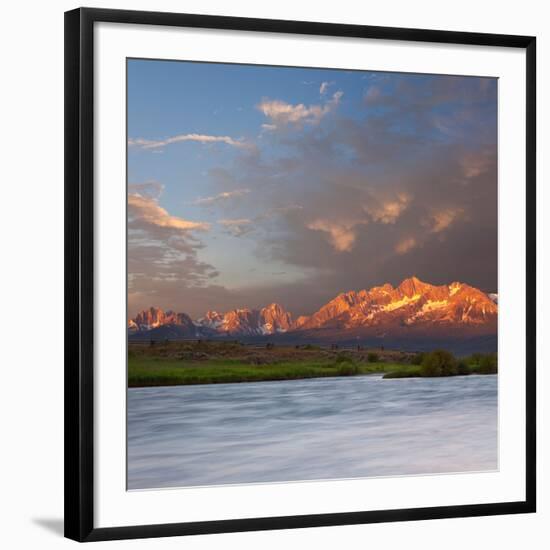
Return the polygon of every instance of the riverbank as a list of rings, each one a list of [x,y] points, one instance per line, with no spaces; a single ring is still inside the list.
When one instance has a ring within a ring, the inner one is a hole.
[[[445,359],[452,361],[454,368],[440,367],[438,362],[433,366],[432,354],[437,360],[442,352],[431,354],[419,354],[396,351],[355,349],[351,350],[323,349],[315,346],[293,347],[276,347],[255,348],[234,342],[166,342],[153,344],[130,345],[128,356],[128,387],[141,387],[252,382],[380,374],[387,378],[401,378],[462,375],[471,374],[492,374],[497,371],[483,367],[484,356],[480,355],[459,361],[445,355]]]
[[[473,375],[475,374],[480,375],[497,374],[496,370],[488,371],[476,365],[469,366],[467,365],[463,368],[451,374],[440,374],[432,375],[424,373],[421,366],[404,365],[400,365],[400,368],[394,369],[384,374],[383,378],[389,379],[396,378],[411,378],[422,377],[426,378],[433,377],[445,377],[458,376]]]
[[[350,362],[310,361],[298,361],[259,365],[244,364],[238,360],[211,360],[200,363],[185,363],[175,360],[152,358],[130,358],[128,364],[128,387],[140,387],[174,385],[207,384],[286,380],[313,378],[375,374],[405,373],[409,369],[413,371],[417,370],[415,366],[396,363],[381,363],[355,364]]]

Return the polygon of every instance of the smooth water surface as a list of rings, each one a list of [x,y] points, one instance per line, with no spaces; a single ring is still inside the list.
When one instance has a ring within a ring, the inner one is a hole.
[[[440,378],[382,379],[381,375],[266,382],[142,388],[128,390],[128,488],[132,489],[381,476],[497,470],[497,375]]]

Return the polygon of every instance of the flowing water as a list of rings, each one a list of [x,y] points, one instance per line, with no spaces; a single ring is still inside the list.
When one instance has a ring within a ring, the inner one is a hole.
[[[497,375],[442,378],[383,379],[378,375],[268,382],[141,388],[128,390],[128,488],[133,489],[345,478],[497,470]]]

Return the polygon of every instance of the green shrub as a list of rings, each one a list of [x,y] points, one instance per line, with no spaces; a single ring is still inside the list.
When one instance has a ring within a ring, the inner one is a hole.
[[[481,374],[496,374],[498,370],[497,359],[496,354],[489,354],[482,356],[479,362],[479,368],[478,372]]]
[[[411,361],[411,364],[416,365],[421,365],[423,361],[425,354],[426,353],[420,352],[414,355]]]
[[[459,360],[457,364],[457,374],[460,375],[466,375],[471,373],[470,368],[465,360]]]
[[[484,354],[477,352],[475,353],[473,353],[469,358],[468,362],[471,364],[475,365],[479,365],[481,361],[484,356]]]
[[[371,352],[367,354],[367,361],[370,363],[374,363],[379,361],[379,354],[378,354],[374,352]]]
[[[353,361],[352,357],[348,355],[343,354],[339,354],[336,359],[336,363],[338,364],[343,363],[352,363]]]
[[[350,363],[343,363],[338,366],[337,371],[340,376],[348,376],[357,375],[359,372],[359,368],[357,365]]]
[[[457,361],[451,353],[445,350],[436,350],[426,354],[422,360],[421,373],[422,376],[427,377],[450,376],[458,374],[458,370]]]

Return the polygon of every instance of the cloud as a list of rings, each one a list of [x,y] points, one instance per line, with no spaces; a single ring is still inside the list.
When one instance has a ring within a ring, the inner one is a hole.
[[[425,221],[425,225],[429,226],[432,233],[440,233],[448,228],[456,221],[464,215],[464,210],[461,208],[445,208],[432,213],[428,220]]]
[[[318,219],[307,224],[307,228],[316,231],[321,231],[328,234],[328,240],[335,250],[339,252],[348,252],[352,250],[356,239],[356,234],[355,227],[360,224],[366,224],[366,221],[343,221],[335,222],[323,219]]]
[[[335,83],[332,81],[323,81],[320,86],[319,92],[321,96],[325,94],[330,86]]]
[[[165,187],[160,183],[156,181],[152,180],[147,182],[141,183],[132,183],[128,184],[128,193],[130,194],[139,195],[143,197],[148,197],[154,199],[159,199]]]
[[[275,100],[265,99],[256,106],[265,116],[271,120],[271,123],[262,125],[263,129],[268,130],[272,130],[291,125],[299,127],[304,124],[317,125],[324,117],[338,106],[343,95],[343,91],[337,91],[332,95],[331,99],[321,105],[313,105],[307,106],[302,103],[293,105],[280,100]]]
[[[130,304],[138,303],[151,305],[156,303],[156,296],[163,293],[165,288],[171,288],[174,293],[174,285],[180,291],[205,284],[218,274],[214,267],[198,258],[197,251],[203,247],[196,234],[210,230],[210,224],[200,221],[191,221],[171,214],[158,203],[163,187],[158,182],[148,182],[144,184],[130,184],[128,198],[128,287]]]
[[[218,224],[222,225],[228,232],[230,234],[236,237],[239,237],[251,232],[254,228],[252,224],[253,224],[253,220],[245,218],[241,218],[239,219],[224,219],[218,220]]]
[[[406,253],[417,246],[417,240],[413,237],[406,237],[398,242],[395,248],[395,253],[402,255]]]
[[[142,149],[158,149],[174,143],[185,142],[190,141],[204,144],[223,143],[238,148],[249,149],[254,146],[242,138],[237,139],[227,136],[217,136],[191,133],[193,134],[182,134],[174,136],[161,140],[151,140],[140,138],[130,138],[128,141],[128,145],[138,147]]]
[[[486,173],[496,161],[494,157],[493,151],[487,149],[480,151],[475,151],[467,152],[463,157],[460,162],[465,178],[468,180],[476,178]]]
[[[492,97],[481,99],[470,93],[479,83],[465,84],[455,78],[442,84],[438,78],[421,77],[410,84],[393,78],[375,83],[379,90],[369,96],[372,105],[381,108],[365,108],[352,117],[338,109],[330,115],[330,123],[304,133],[274,132],[268,146],[274,144],[279,147],[233,169],[235,186],[247,186],[255,191],[253,207],[266,211],[274,201],[303,205],[302,211],[290,211],[270,220],[269,230],[258,229],[253,235],[261,261],[278,263],[311,275],[313,281],[322,279],[326,299],[345,289],[358,289],[386,282],[394,284],[413,273],[435,283],[442,284],[451,280],[461,280],[485,289],[496,288],[496,190],[496,89],[491,85]],[[443,111],[442,104],[446,113],[458,113],[465,106],[472,106],[475,116],[466,119],[457,115],[451,125],[461,130],[443,136],[434,123],[433,114]],[[278,126],[300,124],[274,118],[265,121]],[[243,214],[255,220],[253,212],[240,212],[235,218]],[[311,294],[305,287],[303,301]],[[367,227],[357,221],[369,222]]]
[[[231,191],[222,192],[216,195],[197,199],[191,204],[200,205],[210,205],[221,202],[231,199],[243,196],[250,192],[250,189],[246,188],[242,188]]]
[[[381,89],[377,86],[372,85],[368,88],[367,92],[364,97],[364,100],[367,105],[374,104],[381,98],[382,94]]]
[[[218,223],[225,226],[244,225],[252,223],[252,220],[244,218],[240,218],[242,219],[226,219],[218,220]]]
[[[394,224],[400,216],[407,208],[411,200],[411,196],[405,192],[398,192],[395,198],[375,202],[375,204],[370,204],[365,207],[365,209],[370,215],[374,221],[384,224]]]
[[[199,230],[204,231],[210,228],[209,223],[191,221],[171,215],[163,208],[159,205],[156,199],[144,196],[135,193],[128,195],[128,210],[130,216],[139,220],[145,224],[153,225],[153,226],[170,228],[184,231],[193,230]]]

